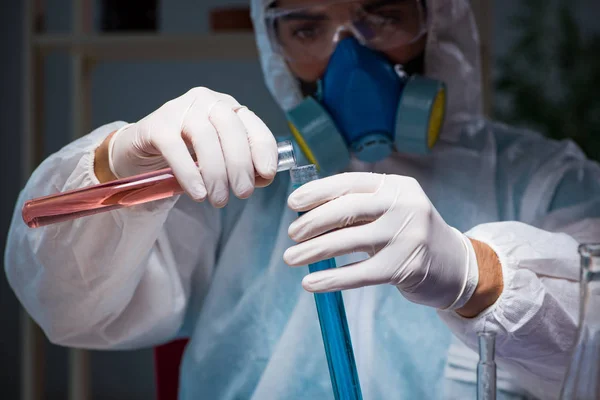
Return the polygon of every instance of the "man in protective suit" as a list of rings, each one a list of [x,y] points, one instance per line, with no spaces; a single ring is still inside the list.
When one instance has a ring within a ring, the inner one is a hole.
[[[364,399],[432,398],[474,398],[477,331],[495,331],[500,398],[557,398],[575,337],[578,306],[578,242],[600,240],[600,166],[588,160],[573,143],[549,141],[540,135],[484,120],[482,116],[478,38],[467,0],[278,0],[252,0],[252,15],[266,84],[287,116],[299,150],[308,161],[319,163],[325,177],[293,191],[287,175],[276,174],[276,140],[261,119],[230,96],[196,87],[135,123],[117,122],[101,127],[53,154],[34,172],[17,203],[6,252],[6,275],[23,305],[54,344],[95,349],[129,349],[160,344],[181,336],[190,338],[182,363],[180,395],[181,399],[318,399],[333,398],[312,293],[344,289],[345,304]],[[170,165],[187,195],[31,230],[22,222],[19,211],[24,200],[158,169]],[[306,275],[300,266],[335,256],[340,268]],[[314,131],[316,121],[323,121],[327,129]]]

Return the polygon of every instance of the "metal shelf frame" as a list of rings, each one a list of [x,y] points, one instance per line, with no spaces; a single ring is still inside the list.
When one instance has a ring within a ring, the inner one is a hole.
[[[129,34],[94,34],[91,29],[92,13],[92,0],[71,0],[72,14],[72,32],[68,34],[46,34],[40,31],[44,17],[43,0],[24,0],[23,105],[23,131],[21,135],[22,181],[24,185],[33,171],[42,160],[44,137],[44,59],[50,52],[65,52],[69,55],[72,68],[71,79],[72,139],[78,138],[91,130],[91,76],[95,63],[103,61],[144,61],[153,60],[206,61],[223,60],[234,61],[257,60],[258,56],[253,33],[224,33],[199,35]],[[42,400],[44,396],[45,355],[44,350],[46,340],[41,330],[23,309],[21,321],[22,342],[21,363],[21,400]],[[491,114],[490,50],[491,46],[491,0],[473,0],[473,6],[480,28],[485,107],[487,115]],[[69,400],[90,400],[90,356],[87,350],[69,349]]]

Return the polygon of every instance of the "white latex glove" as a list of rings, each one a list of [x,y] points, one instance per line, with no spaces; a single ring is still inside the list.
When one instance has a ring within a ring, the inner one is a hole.
[[[459,309],[468,301],[477,286],[478,278],[477,260],[471,243],[463,234],[445,223],[415,179],[403,176],[362,173],[346,173],[307,183],[292,193],[288,200],[289,207],[296,211],[309,211],[291,224],[288,231],[291,238],[300,243],[286,250],[283,258],[290,266],[300,266],[349,253],[366,252],[371,256],[367,260],[346,266],[309,274],[303,280],[304,289],[313,292],[327,292],[378,284],[394,284],[406,298],[413,302],[439,308]]]
[[[277,166],[277,145],[274,137],[262,120],[245,107],[240,105],[233,97],[204,88],[194,88],[180,97],[168,102],[151,114],[134,124],[127,125],[116,132],[109,144],[109,165],[112,173],[119,178],[170,167],[182,188],[195,200],[202,201],[208,196],[211,203],[218,208],[228,203],[229,186],[237,197],[246,198],[251,195],[255,187],[268,185],[275,175]],[[193,156],[198,162],[198,168],[194,162]]]

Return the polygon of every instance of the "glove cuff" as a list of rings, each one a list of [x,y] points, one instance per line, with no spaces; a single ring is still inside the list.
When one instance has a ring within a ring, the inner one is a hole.
[[[469,300],[471,298],[477,287],[479,279],[479,270],[476,255],[471,241],[463,234],[454,228],[452,228],[458,236],[459,235],[463,243],[466,255],[466,261],[465,275],[462,287],[456,299],[446,310],[456,310],[462,308]]]
[[[109,142],[108,149],[108,160],[109,168],[113,175],[118,179],[122,178],[116,171],[114,164],[114,159],[113,155],[114,151],[114,147],[116,139],[124,130],[133,125],[134,124],[127,124],[122,127],[115,132],[111,138]]]

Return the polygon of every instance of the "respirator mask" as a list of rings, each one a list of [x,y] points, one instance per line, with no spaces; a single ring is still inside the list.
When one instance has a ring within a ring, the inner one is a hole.
[[[382,53],[385,49],[411,44],[426,32],[424,4],[417,0],[377,1],[323,1],[308,7],[288,9],[268,9],[267,14],[267,26],[276,49],[289,61],[320,62],[328,58],[326,69],[317,84],[316,92],[287,113],[290,128],[297,144],[308,161],[316,165],[323,176],[343,171],[349,164],[351,155],[362,161],[372,163],[385,159],[394,151],[421,154],[427,153],[437,139],[443,123],[446,97],[445,86],[442,82],[416,75],[409,75],[401,65],[392,65]]]

